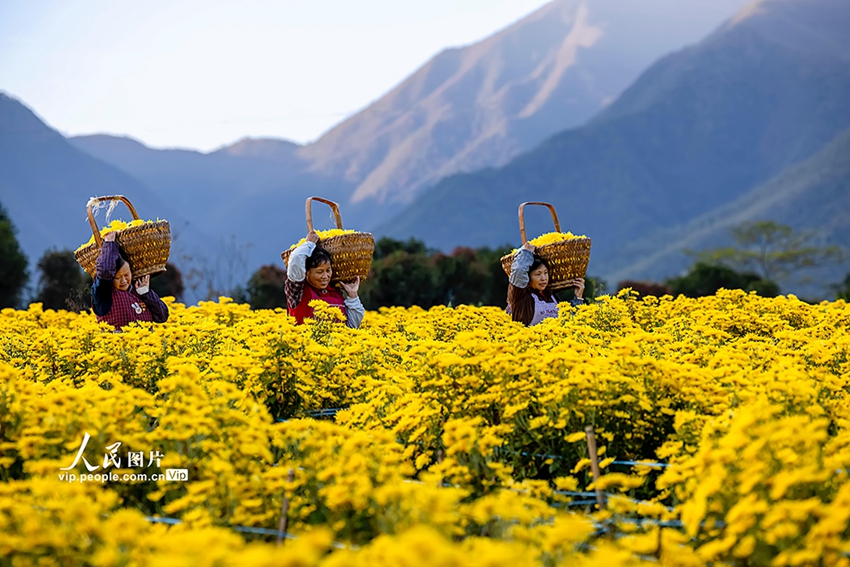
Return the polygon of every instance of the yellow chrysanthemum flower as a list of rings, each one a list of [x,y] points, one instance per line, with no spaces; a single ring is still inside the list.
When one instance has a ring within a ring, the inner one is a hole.
[[[644,565],[647,554],[657,554],[672,565],[739,564],[846,565],[850,516],[850,307],[844,300],[810,305],[791,296],[764,298],[741,291],[723,290],[708,298],[608,296],[549,326],[529,328],[514,324],[500,307],[386,308],[369,313],[358,331],[327,321],[297,327],[283,310],[253,309],[226,298],[187,307],[168,297],[169,322],[152,327],[129,327],[122,334],[104,333],[92,315],[44,308],[0,309],[0,545],[23,564],[143,564],[300,565],[310,567],[375,564],[504,566],[533,565]],[[274,538],[286,498],[287,531],[299,538],[279,547],[260,538],[247,542],[230,528],[244,525]],[[595,480],[584,427],[593,424],[601,475]],[[127,480],[80,483],[81,474],[136,475]],[[153,477],[171,469],[187,472],[188,481]],[[596,512],[596,488],[605,491],[609,509]],[[616,538],[595,537],[597,522],[604,522]],[[152,523],[149,516],[174,518],[179,527]]]
[[[552,232],[546,233],[528,241],[528,242],[536,247],[563,241],[588,238],[584,235],[575,235],[569,231],[565,233],[561,232]],[[512,252],[516,252],[516,247]]]
[[[315,231],[320,240],[326,239],[337,236],[354,233],[356,231],[349,229],[329,229],[331,230],[319,231]],[[290,246],[290,249],[293,249],[307,241],[306,238],[302,238],[296,243]]]
[[[100,229],[100,236],[103,237],[109,233],[123,230],[131,227],[140,226],[146,223],[150,223],[155,221],[137,219],[133,220],[128,223],[128,222],[116,219],[111,221],[111,222]],[[87,242],[78,247],[76,251],[78,251],[94,243],[94,235],[92,235]]]

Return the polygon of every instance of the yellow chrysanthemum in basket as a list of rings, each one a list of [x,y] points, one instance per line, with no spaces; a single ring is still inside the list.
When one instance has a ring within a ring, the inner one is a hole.
[[[356,231],[348,229],[329,229],[331,230],[319,231],[315,231],[320,240],[322,240],[341,235],[346,234],[352,234]],[[306,238],[302,238],[296,243],[290,246],[290,249],[293,249],[307,241]]]
[[[529,240],[529,243],[537,247],[558,242],[570,240],[588,238],[584,235],[575,235],[568,231],[567,233],[557,232],[551,232],[543,234],[533,239]],[[516,251],[518,249],[513,249],[512,253]]]
[[[150,223],[155,221],[147,221],[139,219],[134,220],[129,223],[121,220],[111,220],[109,225],[102,227],[99,232],[102,237],[111,232],[123,230],[128,228],[142,225],[146,223]],[[76,252],[94,243],[94,235],[92,235],[88,241],[77,248]]]

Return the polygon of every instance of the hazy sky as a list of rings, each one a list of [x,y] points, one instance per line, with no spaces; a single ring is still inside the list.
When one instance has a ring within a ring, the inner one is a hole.
[[[543,6],[548,0],[431,0],[419,2],[400,0],[135,0],[0,0],[0,89],[21,100],[50,125],[67,135],[102,133],[132,136],[154,147],[182,147],[210,150],[246,136],[287,138],[302,143],[312,141],[338,122],[379,98],[443,48],[474,43]],[[702,14],[700,37],[747,0],[675,0],[689,3]],[[697,25],[683,20],[682,26]]]
[[[134,2],[118,0],[1,0],[0,5],[0,89],[23,101],[48,123],[67,135],[100,132],[130,135],[156,147],[187,147],[208,150],[248,135],[282,137],[305,143],[314,139],[336,123],[380,97],[444,47],[469,44],[495,32],[545,4],[547,0],[429,0],[423,3],[392,0],[318,0],[236,1],[194,0]]]

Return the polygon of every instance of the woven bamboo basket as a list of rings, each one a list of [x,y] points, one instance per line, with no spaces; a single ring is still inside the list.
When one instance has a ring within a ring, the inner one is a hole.
[[[155,275],[165,271],[170,252],[171,238],[169,221],[161,220],[116,231],[116,241],[129,259],[134,279],[147,275]],[[92,204],[103,201],[122,201],[130,211],[134,220],[138,220],[139,216],[130,201],[124,196],[116,195],[90,199],[86,206],[88,218],[94,237],[93,243],[75,252],[76,259],[90,276],[95,277],[97,259],[100,253],[103,241],[92,212]]]
[[[359,276],[362,281],[368,277],[375,246],[374,237],[371,233],[355,232],[336,236],[321,240],[318,244],[331,255],[333,268],[331,284],[352,280]],[[343,230],[342,218],[337,203],[320,197],[310,197],[305,201],[307,232],[313,232],[312,200],[318,201],[329,205],[334,215],[336,227]],[[289,258],[293,249],[288,249],[281,253],[282,260],[288,269]]]
[[[568,281],[572,279],[585,276],[590,257],[591,243],[591,238],[579,238],[542,245],[536,248],[535,252],[548,262],[549,268],[549,283],[548,288],[553,291],[561,290],[570,287]],[[556,232],[561,232],[560,224],[555,209],[550,203],[540,202],[527,202],[520,204],[518,212],[520,230],[523,246],[527,241],[524,214],[525,205],[538,205],[547,207],[551,213]],[[501,264],[506,274],[510,275],[513,258],[513,253],[501,257]]]

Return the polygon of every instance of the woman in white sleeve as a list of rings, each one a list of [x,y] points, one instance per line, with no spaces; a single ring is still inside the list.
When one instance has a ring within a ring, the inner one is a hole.
[[[344,313],[346,326],[359,329],[366,311],[358,296],[360,277],[351,282],[340,282],[343,291],[329,285],[333,271],[331,255],[317,244],[320,238],[313,230],[306,236],[306,242],[295,248],[290,255],[285,286],[288,312],[296,319],[297,324],[303,324],[304,319],[314,317],[313,308],[309,306],[310,301],[319,299],[337,307]]]
[[[536,247],[527,242],[514,255],[509,279],[508,300],[508,310],[513,320],[521,322],[527,326],[535,325],[545,319],[558,316],[558,300],[548,287],[549,281],[549,271],[547,262],[541,257],[534,253]],[[575,287],[575,298],[570,302],[574,306],[584,304],[582,297],[585,285],[584,278],[576,278],[568,281],[569,285]]]

